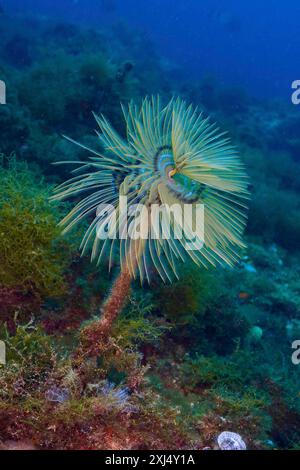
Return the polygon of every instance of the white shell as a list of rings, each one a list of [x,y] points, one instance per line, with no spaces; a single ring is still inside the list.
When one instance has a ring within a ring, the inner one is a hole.
[[[218,444],[220,449],[223,450],[246,450],[246,445],[245,443],[239,434],[232,432],[225,431],[220,434],[217,439]]]

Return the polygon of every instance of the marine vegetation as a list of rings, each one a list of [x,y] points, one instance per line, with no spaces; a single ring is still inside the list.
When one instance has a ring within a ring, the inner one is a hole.
[[[89,161],[74,162],[81,165],[74,177],[56,188],[55,201],[88,193],[61,222],[65,233],[83,219],[96,213],[83,238],[81,245],[82,252],[86,253],[91,248],[91,258],[99,263],[106,251],[109,258],[109,269],[112,265],[118,241],[121,272],[104,307],[100,321],[90,326],[91,343],[95,353],[100,337],[108,337],[114,320],[123,307],[127,298],[132,277],[150,281],[151,270],[155,270],[164,281],[172,281],[172,274],[178,277],[177,264],[189,257],[199,266],[216,265],[232,265],[237,261],[239,250],[243,247],[242,236],[246,221],[247,179],[243,166],[229,140],[192,107],[179,99],[174,99],[163,108],[159,97],[144,100],[140,109],[132,103],[123,111],[126,124],[127,140],[121,137],[104,117],[95,117],[100,129],[99,137],[105,152],[88,149],[92,155]],[[165,209],[170,221],[168,227],[164,217],[158,219],[158,227],[153,221],[153,206]],[[125,197],[128,207],[139,204],[139,217],[135,211],[123,211],[121,196]],[[205,224],[203,218],[199,221],[196,215],[199,205],[203,205],[205,209]],[[171,213],[176,204],[182,211],[183,217],[171,217]],[[191,209],[188,217],[184,211],[187,206]],[[117,226],[118,237],[114,236]]]
[[[22,319],[35,310],[45,299],[59,297],[66,293],[65,271],[71,258],[71,245],[59,236],[60,232],[57,226],[58,221],[64,212],[56,205],[50,208],[48,202],[52,187],[44,184],[43,180],[27,168],[27,164],[17,162],[14,154],[8,157],[1,155],[0,170],[0,183],[1,187],[0,204],[0,281],[1,317],[12,323],[14,316],[18,315]]]

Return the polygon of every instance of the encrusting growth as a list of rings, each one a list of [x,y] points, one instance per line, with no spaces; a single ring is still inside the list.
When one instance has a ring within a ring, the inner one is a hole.
[[[93,322],[85,328],[82,333],[82,337],[84,338],[84,349],[88,351],[90,356],[97,355],[102,345],[105,344],[109,337],[114,321],[125,305],[130,291],[131,281],[131,276],[129,270],[125,270],[120,273],[113,286],[109,298],[102,308],[101,317],[99,320]]]
[[[126,270],[121,272],[114,285],[112,289],[111,294],[103,308],[103,312],[101,318],[99,322],[99,326],[101,330],[103,335],[107,335],[110,331],[113,323],[118,314],[122,309],[127,299],[130,288],[131,282],[131,277],[129,272],[130,271]]]

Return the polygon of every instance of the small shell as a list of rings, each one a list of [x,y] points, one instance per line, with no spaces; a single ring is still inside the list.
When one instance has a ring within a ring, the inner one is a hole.
[[[233,451],[238,450],[246,450],[246,445],[245,443],[239,434],[232,432],[225,431],[220,434],[217,439],[218,444],[220,449],[223,450],[229,450]]]

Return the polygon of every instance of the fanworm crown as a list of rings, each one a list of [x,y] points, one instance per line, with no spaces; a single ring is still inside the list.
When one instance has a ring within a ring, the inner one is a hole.
[[[127,130],[126,139],[122,138],[103,116],[95,117],[100,129],[98,135],[104,148],[102,153],[78,144],[90,153],[89,160],[72,162],[78,164],[74,177],[56,188],[55,199],[62,199],[87,193],[61,222],[66,231],[85,218],[93,217],[81,243],[83,254],[91,248],[91,258],[100,261],[104,253],[108,254],[110,268],[113,263],[114,255],[118,254],[122,270],[127,269],[133,277],[150,280],[151,271],[157,271],[164,281],[171,280],[174,273],[177,277],[177,261],[190,257],[199,265],[233,264],[238,258],[239,249],[243,247],[242,236],[246,221],[248,190],[247,176],[235,149],[224,135],[195,109],[179,99],[173,99],[163,108],[160,97],[144,99],[140,108],[132,103],[123,111]],[[120,206],[120,196],[127,196],[128,206],[135,204],[144,205],[138,219],[135,214],[127,214],[129,226],[137,232],[146,227],[146,236],[135,238],[122,236],[120,232],[117,238],[98,236],[104,230],[111,232],[116,225],[124,226],[124,215]],[[165,218],[159,217],[159,235],[154,237],[150,233],[152,227],[150,213],[154,205],[165,208],[170,217],[171,230],[167,226]],[[170,211],[174,205],[180,208],[189,207],[191,216],[183,218]],[[200,222],[196,220],[196,205],[204,206],[204,219]],[[193,233],[193,250],[185,248]],[[174,236],[183,225],[182,237]],[[108,205],[108,210],[99,210],[104,204]],[[192,229],[196,222],[204,225]]]

